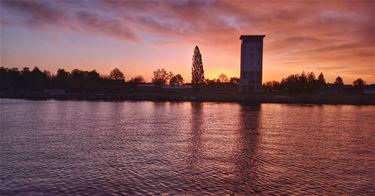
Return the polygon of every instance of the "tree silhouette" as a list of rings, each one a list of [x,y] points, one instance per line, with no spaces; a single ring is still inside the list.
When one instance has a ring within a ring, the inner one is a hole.
[[[138,90],[138,85],[144,83],[145,83],[144,77],[139,75],[135,77],[130,80],[129,83],[133,90],[136,91]]]
[[[276,81],[268,81],[270,82],[266,82],[263,86],[263,89],[267,92],[276,92],[278,91],[280,87],[280,83]]]
[[[85,72],[86,77],[85,75],[86,79],[91,80],[100,80],[100,74],[95,70],[91,70],[93,71]]]
[[[179,86],[183,85],[184,81],[183,77],[179,74],[176,75],[172,77],[171,77],[170,81],[170,85],[173,86]]]
[[[294,74],[290,75],[285,79],[283,78],[281,82],[281,86],[284,91],[291,92],[299,92],[303,89],[301,89],[302,84],[301,86],[299,79],[301,77],[297,74]]]
[[[343,80],[339,75],[335,80],[334,84],[339,86],[343,86],[344,85]]]
[[[113,69],[110,73],[109,78],[113,80],[125,80],[124,74],[117,68]]]
[[[282,78],[280,85],[277,86],[278,89],[274,91],[280,91],[296,93],[310,93],[317,92],[318,88],[318,81],[315,76],[316,75],[312,72],[308,72],[307,75],[303,72],[300,74],[294,74],[290,75],[286,78]],[[272,85],[266,85],[268,84],[262,86],[265,87],[269,92],[269,88],[272,88]]]
[[[22,74],[26,74],[31,72],[30,71],[29,67],[24,67],[22,70]]]
[[[67,82],[67,90],[70,92],[86,92],[97,91],[107,79],[103,78],[100,77],[99,73],[95,70],[89,71],[85,71],[77,69],[73,69],[69,75]],[[113,88],[108,86],[108,90],[109,89]]]
[[[140,76],[137,76],[131,79],[129,82],[135,85],[142,84],[140,83],[145,83],[144,77],[139,75]]]
[[[307,87],[306,92],[315,92],[318,88],[318,83],[315,76],[314,72],[311,72],[307,74]]]
[[[58,69],[56,74],[55,78],[59,80],[66,80],[68,78],[69,74],[69,72],[67,72],[63,69]]]
[[[324,78],[323,72],[320,72],[319,76],[318,77],[318,81],[319,85],[325,85],[326,84],[326,80]]]
[[[172,72],[170,72],[168,73],[163,67],[162,69],[158,69],[155,71],[153,73],[152,83],[154,83],[154,85],[161,88],[163,86],[167,83],[167,82],[172,76],[173,75]]]
[[[20,71],[16,68],[9,68],[0,67],[0,89],[8,91],[42,91],[43,89],[54,88],[64,89],[67,92],[117,92],[124,89],[125,84],[123,80],[114,80],[107,78],[99,76],[101,75],[95,70],[89,71],[85,71],[77,69],[72,70],[71,73],[68,72],[63,69],[58,69],[55,75],[51,75],[50,71],[41,71],[37,66],[31,70],[27,67],[25,67]]]
[[[64,89],[66,93],[92,92],[110,93],[119,92],[127,92],[130,90],[137,90],[137,85],[145,82],[143,76],[137,76],[125,84],[123,74],[117,74],[121,70],[113,71],[112,77],[101,76],[96,70],[87,71],[76,69],[69,72],[59,68],[53,76],[48,70],[41,71],[38,67],[34,67],[31,71],[27,66],[20,70],[17,68],[10,68],[0,67],[0,90],[7,92],[41,92],[43,89],[54,88]],[[336,79],[333,86],[327,85],[323,74],[321,72],[316,80],[313,72],[303,72],[300,74],[294,74],[282,79],[280,83],[273,81],[263,84],[263,89],[268,92],[309,93],[321,92],[327,90],[332,90],[338,92],[344,90],[344,85],[343,80],[339,75]],[[174,75],[163,68],[155,71],[152,81],[155,85],[160,88],[168,82],[173,86],[182,85],[184,81],[181,74]],[[210,88],[218,90],[238,84],[239,79],[234,77],[230,79],[231,85],[223,84],[217,84],[221,82],[228,82],[228,78],[225,74],[221,74],[218,79],[206,79],[205,81]],[[360,78],[353,82],[353,88],[360,94],[367,83]]]
[[[8,90],[12,88],[13,86],[11,82],[11,79],[9,73],[9,69],[2,67],[0,67],[0,90]]]
[[[298,80],[300,82],[296,83],[298,84],[300,89],[302,89],[299,91],[303,92],[306,91],[308,84],[308,80],[306,75],[304,71],[303,71]]]
[[[318,77],[318,83],[319,87],[324,87],[322,86],[326,85],[326,83],[323,73],[321,72]]]
[[[68,72],[63,69],[58,69],[56,74],[53,78],[54,82],[55,82],[55,86],[58,88],[60,88],[64,89],[66,87],[66,83],[69,76],[69,72]]]
[[[229,82],[232,84],[237,84],[238,86],[240,79],[236,77],[231,77]]]
[[[311,72],[307,74],[307,78],[308,82],[314,82],[316,79],[314,72]]]
[[[30,84],[32,88],[36,90],[41,90],[44,88],[48,87],[49,79],[50,79],[48,75],[44,72],[41,71],[38,67],[34,67],[32,71],[30,72],[30,76],[28,79],[27,83],[29,86]]]
[[[207,78],[206,80],[205,78],[205,83],[208,84],[213,84],[217,83],[217,79],[213,78],[215,79],[211,79]]]
[[[226,74],[222,73],[218,76],[218,81],[217,79],[218,83],[228,83],[229,81],[228,76],[227,78]]]
[[[335,84],[336,89],[335,90],[340,92],[341,91],[344,89],[344,85],[343,80],[339,75],[335,80],[334,84]]]
[[[194,50],[194,54],[192,60],[192,84],[194,88],[196,91],[199,90],[200,86],[203,84],[204,84],[205,79],[204,78],[204,72],[203,67],[202,56],[198,47],[197,45]]]
[[[358,79],[354,81],[353,80],[353,85],[356,90],[356,91],[361,92],[362,92],[364,87],[366,84],[366,82],[360,78]]]

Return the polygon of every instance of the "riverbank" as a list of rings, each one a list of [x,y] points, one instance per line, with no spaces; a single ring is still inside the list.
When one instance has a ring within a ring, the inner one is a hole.
[[[0,92],[0,98],[14,98],[21,99],[44,100],[50,99],[63,100],[89,100],[120,101],[124,100],[137,101],[186,101],[209,102],[236,102],[259,103],[292,103],[315,104],[341,104],[364,105],[375,105],[375,95],[332,94],[330,95],[304,94],[300,94],[294,95],[290,94],[286,95],[268,94],[262,93],[248,94],[235,92],[227,93],[199,92],[198,93],[190,92],[132,92],[112,94],[106,93],[74,93],[52,94],[40,92]]]

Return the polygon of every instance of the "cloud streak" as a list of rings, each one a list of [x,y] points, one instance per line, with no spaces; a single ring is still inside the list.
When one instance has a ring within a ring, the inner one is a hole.
[[[266,34],[265,49],[270,62],[274,66],[281,62],[315,63],[317,57],[323,64],[327,64],[326,70],[331,70],[331,66],[359,66],[366,70],[373,69],[374,64],[375,20],[374,10],[375,6],[374,1],[335,1],[293,1],[228,1],[119,1],[115,0],[73,1],[45,1],[41,0],[29,1],[17,1],[2,0],[1,9],[6,10],[3,25],[25,25],[30,28],[51,27],[56,27],[67,30],[93,34],[122,40],[126,42],[141,42],[146,43],[151,40],[142,34],[150,34],[165,40],[166,44],[171,46],[183,43],[201,43],[207,48],[224,51],[233,56],[238,55],[239,34]],[[348,61],[357,65],[348,65]],[[334,61],[336,65],[328,65]]]

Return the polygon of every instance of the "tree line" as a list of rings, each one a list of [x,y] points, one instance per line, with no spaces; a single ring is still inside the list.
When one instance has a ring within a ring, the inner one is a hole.
[[[308,72],[307,74],[303,72],[300,74],[292,74],[285,78],[282,78],[281,82],[275,81],[271,81],[267,82],[262,86],[264,91],[269,92],[278,92],[301,93],[315,93],[327,90],[328,87],[332,87],[334,91],[342,91],[344,88],[344,84],[343,80],[339,75],[335,80],[333,84],[327,83],[323,73],[320,73],[316,79],[314,72]],[[352,82],[354,91],[362,92],[363,88],[366,84],[366,82],[360,78]]]
[[[95,70],[87,71],[75,69],[70,72],[63,69],[58,69],[55,75],[46,70],[42,71],[37,67],[32,68],[24,67],[21,71],[17,68],[10,68],[0,67],[0,89],[4,91],[15,90],[41,91],[44,89],[63,89],[68,92],[87,92],[96,91],[111,92],[120,90],[126,88],[130,89],[134,88],[138,85],[146,82],[142,76],[134,77],[126,81],[125,76],[118,68],[113,69],[108,75],[101,75]],[[336,79],[333,84],[328,84],[325,79],[323,73],[320,73],[317,78],[313,72],[308,72],[306,75],[303,71],[301,74],[293,74],[281,80],[281,82],[275,81],[270,81],[263,84],[263,90],[267,92],[313,93],[324,90],[329,85],[338,90],[342,90],[344,86],[343,80],[339,75]],[[166,85],[177,87],[184,85],[184,79],[181,74],[174,74],[164,68],[160,68],[153,72],[152,84],[160,88]],[[218,79],[205,79],[201,75],[192,79],[192,83],[193,87],[198,89],[205,85],[211,85],[227,83],[237,86],[239,83],[239,78],[235,77],[229,78],[223,73],[218,76]],[[367,83],[360,78],[353,82],[354,90],[361,91]]]
[[[70,72],[63,69],[58,69],[55,75],[46,70],[43,71],[36,67],[31,70],[27,66],[20,70],[17,68],[10,68],[0,67],[0,89],[4,91],[20,90],[25,91],[41,91],[44,89],[63,89],[67,92],[114,92],[123,89],[135,89],[140,84],[145,83],[143,76],[137,76],[126,81],[123,72],[116,68],[111,71],[109,75],[100,75],[96,70],[88,71],[77,69],[75,69]],[[203,84],[213,82],[208,79],[205,80],[203,67],[202,56],[197,45],[194,49],[192,61],[192,79],[191,84],[195,90],[199,91]],[[164,68],[160,68],[153,72],[152,82],[154,86],[160,88],[166,85],[175,86],[182,86],[184,83],[184,79],[181,74],[174,74]],[[227,82],[227,78],[223,73],[216,82]]]
[[[24,67],[21,71],[17,68],[10,68],[0,67],[0,90],[5,91],[19,90],[26,91],[41,91],[44,89],[63,89],[67,92],[117,92],[121,90],[136,90],[138,85],[146,82],[142,76],[137,76],[126,81],[124,73],[117,68],[113,69],[108,75],[101,75],[95,70],[87,71],[76,69],[69,72],[59,68],[55,75],[46,70],[42,71],[37,67],[32,68]],[[300,74],[293,74],[281,80],[281,82],[275,81],[270,81],[263,84],[263,91],[270,92],[308,93],[315,93],[333,86],[335,90],[342,90],[344,87],[343,79],[338,76],[333,84],[327,84],[322,72],[317,78],[313,72],[303,72]],[[229,78],[223,73],[219,75],[217,79],[211,79],[205,78],[204,73],[202,57],[198,46],[195,46],[192,61],[192,79],[190,84],[195,91],[199,91],[205,86],[223,87],[228,85],[221,84],[230,84],[230,87],[238,87],[240,79],[236,77]],[[156,87],[161,88],[166,85],[177,87],[184,85],[184,79],[181,74],[174,74],[164,68],[160,68],[153,72],[152,83]],[[354,89],[361,92],[366,83],[360,78],[353,82]]]
[[[44,89],[64,89],[70,92],[107,90],[112,90],[117,89],[122,85],[130,87],[145,83],[144,77],[139,75],[125,81],[125,75],[117,68],[112,70],[109,75],[100,75],[96,70],[88,71],[78,69],[74,69],[70,72],[60,68],[55,74],[51,74],[51,72],[46,70],[41,70],[37,67],[30,69],[29,67],[25,67],[20,70],[17,68],[10,68],[0,67],[0,89],[5,91],[15,89],[35,91],[40,91]],[[161,68],[154,71],[153,74],[152,83],[159,88],[165,85],[176,86],[180,86],[184,85],[184,79],[181,74],[174,74],[170,71],[167,71],[165,68]],[[225,75],[221,74],[220,78],[216,80],[205,79],[201,84],[212,83],[225,83],[229,81]],[[232,77],[230,82],[234,81]]]
[[[87,71],[75,69],[70,72],[60,69],[57,70],[56,74],[52,74],[48,70],[41,71],[38,67],[34,67],[31,71],[29,67],[24,67],[21,71],[17,68],[10,68],[0,67],[0,89],[4,91],[14,90],[33,91],[41,91],[44,89],[64,89],[68,92],[98,91],[114,91],[120,89],[124,84],[124,74],[117,68],[113,69],[108,76],[102,76],[95,70]]]

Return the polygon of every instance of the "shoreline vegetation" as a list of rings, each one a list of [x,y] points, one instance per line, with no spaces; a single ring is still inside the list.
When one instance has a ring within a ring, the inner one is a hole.
[[[10,68],[0,67],[0,98],[8,98],[42,100],[52,99],[61,100],[94,100],[117,101],[169,101],[216,102],[237,102],[253,104],[266,103],[326,104],[375,105],[375,84],[368,85],[360,78],[354,81],[352,85],[345,84],[339,75],[333,83],[327,83],[322,72],[317,77],[311,72],[290,75],[280,81],[268,81],[260,88],[250,92],[239,92],[240,78],[233,77],[229,78],[223,73],[219,75],[217,79],[209,79],[204,77],[203,65],[199,49],[197,46],[194,51],[191,83],[185,83],[181,74],[175,74],[163,68],[154,71],[151,83],[145,81],[143,77],[139,76],[126,80],[123,72],[116,68],[111,71],[109,75],[100,75],[96,70],[88,71],[76,69],[69,72],[59,68],[55,74],[46,70],[42,71],[37,67],[32,68],[24,67],[21,71],[17,68]]]
[[[0,92],[0,98],[22,99],[35,100],[47,100],[51,99],[60,100],[75,100],[98,101],[161,101],[182,102],[186,101],[197,102],[233,102],[254,104],[267,103],[305,104],[339,104],[362,105],[375,105],[375,95],[364,95],[342,94],[329,95],[327,94],[323,95],[309,94],[278,94],[256,93],[251,93],[253,94],[235,92],[229,93],[207,92],[138,92],[116,93],[73,93],[53,94],[45,92]]]

